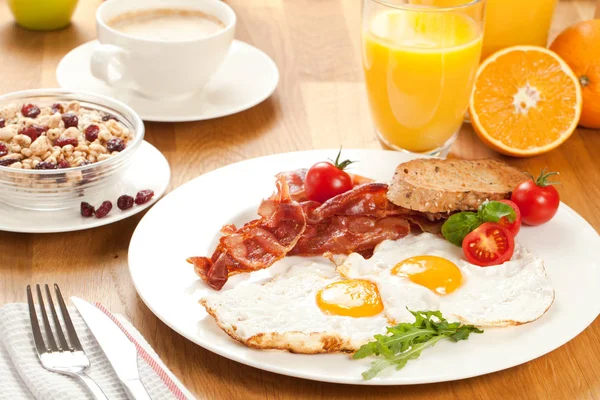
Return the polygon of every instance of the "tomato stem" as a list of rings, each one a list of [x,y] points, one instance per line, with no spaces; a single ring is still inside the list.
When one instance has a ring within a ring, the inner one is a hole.
[[[356,161],[346,160],[339,162],[341,156],[342,146],[340,146],[340,149],[335,160],[336,161],[329,159],[337,168],[343,171],[344,169],[353,163],[357,162]]]
[[[539,177],[535,180],[536,185],[542,187],[546,187],[546,186],[559,184],[559,182],[553,182],[546,180],[551,176],[555,175],[559,175],[559,173],[557,172],[546,172],[546,168],[544,168],[541,172]]]

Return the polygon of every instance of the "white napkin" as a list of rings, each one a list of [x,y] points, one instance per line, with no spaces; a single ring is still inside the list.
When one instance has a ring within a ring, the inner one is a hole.
[[[42,400],[93,399],[86,388],[77,379],[45,370],[41,365],[35,350],[27,304],[9,304],[0,308],[0,400],[38,399]],[[138,331],[123,316],[110,314],[103,306],[97,305],[100,309],[119,322],[137,348],[138,352],[138,365],[141,380],[153,400],[172,399],[184,400],[194,398],[166,367]],[[70,315],[84,349],[92,365],[86,372],[101,388],[109,399],[127,400],[128,396],[98,344],[75,308],[69,308]]]

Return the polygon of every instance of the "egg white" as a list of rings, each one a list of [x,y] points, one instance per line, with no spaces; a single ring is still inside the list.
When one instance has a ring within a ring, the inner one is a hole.
[[[512,259],[500,265],[481,267],[468,263],[464,258],[462,249],[435,235],[427,233],[411,235],[395,241],[385,241],[378,245],[370,259],[364,259],[360,254],[352,253],[337,269],[342,276],[354,279],[367,279],[377,283],[383,300],[386,317],[395,322],[411,322],[415,319],[405,308],[421,311],[428,310],[440,310],[447,319],[482,326],[503,326],[521,324],[533,321],[542,316],[551,305],[554,299],[554,291],[548,281],[542,260],[534,256],[517,243]],[[440,295],[423,286],[414,283],[407,278],[392,274],[392,268],[398,263],[408,258],[422,255],[430,255],[442,257],[454,263],[461,271],[463,278],[462,285],[450,294]]]
[[[235,339],[251,347],[277,349],[283,349],[300,353],[314,353],[357,350],[361,345],[372,339],[374,334],[385,333],[385,327],[391,325],[383,313],[370,317],[358,318],[325,314],[319,307],[316,300],[317,292],[329,284],[342,279],[336,271],[333,265],[324,259],[323,262],[311,262],[293,266],[266,283],[251,283],[238,285],[231,289],[209,295],[201,299],[201,303],[214,318],[222,329]]]

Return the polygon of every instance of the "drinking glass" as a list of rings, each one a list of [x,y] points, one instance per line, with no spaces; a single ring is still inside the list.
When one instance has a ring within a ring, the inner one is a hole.
[[[485,23],[485,32],[483,42],[482,59],[503,48],[516,45],[533,45],[547,47],[548,35],[557,0],[487,0]]]
[[[484,34],[482,52],[482,59],[501,49],[516,45],[533,45],[546,47],[547,43],[549,30],[558,0],[487,0],[485,13]],[[444,7],[455,6],[467,4],[471,0],[411,0],[410,4],[429,5]]]
[[[474,0],[465,4],[443,7],[435,5],[424,4],[411,0],[363,0],[362,27],[362,60],[370,109],[376,132],[381,141],[390,148],[411,152],[445,156],[459,131],[467,108],[481,54],[484,18],[484,0]]]

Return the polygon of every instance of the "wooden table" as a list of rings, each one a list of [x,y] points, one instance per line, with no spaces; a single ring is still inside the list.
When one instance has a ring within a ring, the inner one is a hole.
[[[0,232],[0,304],[25,301],[25,286],[31,283],[58,282],[66,294],[101,302],[114,312],[125,314],[142,333],[169,367],[198,398],[251,399],[307,398],[338,399],[350,398],[459,399],[600,399],[600,319],[572,341],[551,353],[527,364],[489,375],[457,382],[401,387],[359,387],[310,382],[265,372],[230,361],[206,351],[178,335],[156,318],[138,297],[131,283],[127,266],[127,251],[130,238],[142,214],[115,224],[82,232],[54,234],[20,234]],[[146,139],[163,152],[170,162],[172,170],[171,190],[200,174],[243,159],[302,149],[347,147],[380,148],[372,130],[359,59],[360,52],[359,37],[360,9],[359,0],[229,0],[238,15],[237,38],[257,46],[273,57],[281,72],[280,86],[272,97],[250,110],[225,118],[193,123],[147,123]],[[5,6],[0,0],[0,93],[43,87],[56,87],[55,69],[60,59],[72,48],[95,38],[94,12],[100,0],[81,0],[71,27],[61,31],[46,33],[29,32],[16,26]],[[532,172],[545,168],[561,171],[559,191],[564,201],[600,230],[600,131],[580,129],[561,147],[545,155],[527,159],[505,159],[508,163]],[[594,0],[560,1],[551,36],[576,21],[594,16]],[[500,157],[481,144],[467,125],[450,152],[452,156],[467,158]]]

